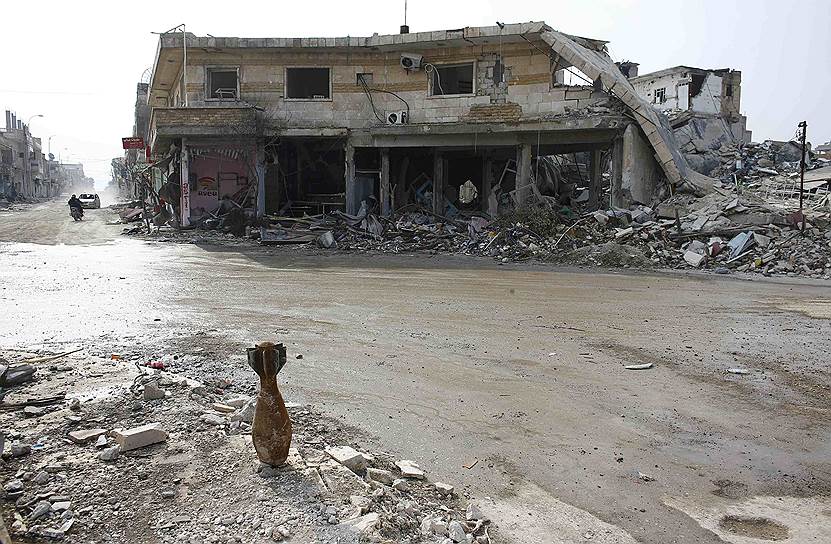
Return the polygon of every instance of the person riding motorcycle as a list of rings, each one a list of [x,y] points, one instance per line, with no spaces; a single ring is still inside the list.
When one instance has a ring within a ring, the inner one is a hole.
[[[68,204],[70,208],[70,212],[72,212],[73,208],[77,208],[79,211],[81,216],[83,216],[83,207],[81,201],[77,198],[75,194],[72,194],[71,198],[69,199]]]

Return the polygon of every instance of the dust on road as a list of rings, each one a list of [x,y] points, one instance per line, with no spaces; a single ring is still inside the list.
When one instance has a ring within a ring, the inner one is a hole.
[[[641,542],[720,542],[717,515],[729,515],[730,501],[714,514],[709,505],[724,487],[739,491],[731,500],[755,505],[755,497],[813,498],[810,507],[831,491],[831,446],[829,442],[829,320],[821,310],[831,304],[828,288],[814,282],[773,282],[697,276],[559,270],[537,265],[501,266],[485,261],[431,256],[310,255],[299,250],[230,249],[111,240],[118,228],[105,225],[105,216],[73,226],[47,224],[49,213],[57,223],[60,214],[52,204],[0,220],[0,246],[0,332],[0,348],[53,348],[76,345],[102,350],[128,341],[156,353],[186,353],[197,343],[216,354],[216,366],[239,379],[251,379],[239,347],[264,339],[283,341],[304,357],[292,360],[284,371],[289,398],[312,403],[329,414],[370,433],[387,451],[421,460],[429,472],[481,496],[492,495],[515,542],[535,542],[541,531],[599,541],[605,531]],[[649,371],[626,371],[624,364],[654,363]],[[526,514],[540,517],[531,526],[513,518]],[[44,217],[14,229],[36,211]],[[747,368],[747,375],[729,374],[727,368]],[[829,529],[828,518],[814,528],[822,534]]]

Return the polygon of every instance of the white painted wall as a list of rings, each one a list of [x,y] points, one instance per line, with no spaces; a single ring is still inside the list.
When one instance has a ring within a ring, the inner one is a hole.
[[[712,114],[718,114],[721,110],[722,77],[716,75],[711,73],[706,78],[701,91],[697,96],[692,97],[692,110],[696,112]]]

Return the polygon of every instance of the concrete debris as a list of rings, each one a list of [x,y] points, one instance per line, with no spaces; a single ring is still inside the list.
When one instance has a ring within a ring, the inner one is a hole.
[[[169,435],[163,429],[160,423],[151,423],[129,429],[121,429],[113,430],[111,434],[117,444],[122,452],[130,451],[154,444],[166,441]]]
[[[653,368],[653,363],[643,363],[645,364],[640,364],[626,365],[624,368],[627,370],[647,370]]]
[[[380,514],[373,512],[354,519],[343,522],[340,524],[350,528],[361,535],[365,535],[369,533],[378,526],[380,519]]]
[[[457,543],[465,542],[467,539],[465,530],[463,525],[459,521],[453,520],[448,525],[448,538],[454,542]]]
[[[452,495],[454,492],[454,486],[440,482],[435,482],[434,485],[435,489],[442,495]]]
[[[68,435],[71,441],[77,444],[85,444],[94,440],[96,440],[107,433],[107,429],[90,429],[88,430],[81,430],[71,431]]]
[[[158,382],[154,381],[150,381],[144,385],[143,395],[143,399],[147,401],[158,400],[165,398],[165,391],[159,387]]]
[[[200,418],[201,421],[209,425],[218,426],[223,426],[226,422],[225,418],[220,415],[216,414],[212,414],[208,413],[209,414],[203,414]]]
[[[425,479],[425,473],[420,468],[417,464],[412,461],[408,460],[402,460],[395,463],[401,472],[404,478],[415,479]]]
[[[407,480],[403,478],[399,478],[394,480],[391,486],[394,489],[398,491],[405,492],[409,490],[409,484]]]
[[[392,472],[387,470],[372,468],[367,468],[367,477],[371,480],[381,483],[385,485],[392,486],[395,480],[395,478]]]
[[[336,447],[327,447],[324,451],[334,460],[356,473],[363,472],[366,468],[366,461],[361,453],[348,446],[340,446]]]

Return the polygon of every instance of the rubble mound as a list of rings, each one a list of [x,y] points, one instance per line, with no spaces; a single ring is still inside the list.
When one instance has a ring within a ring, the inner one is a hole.
[[[614,268],[649,268],[653,264],[643,253],[639,248],[610,241],[605,243],[581,247],[556,259],[560,262],[588,266],[596,266]]]

